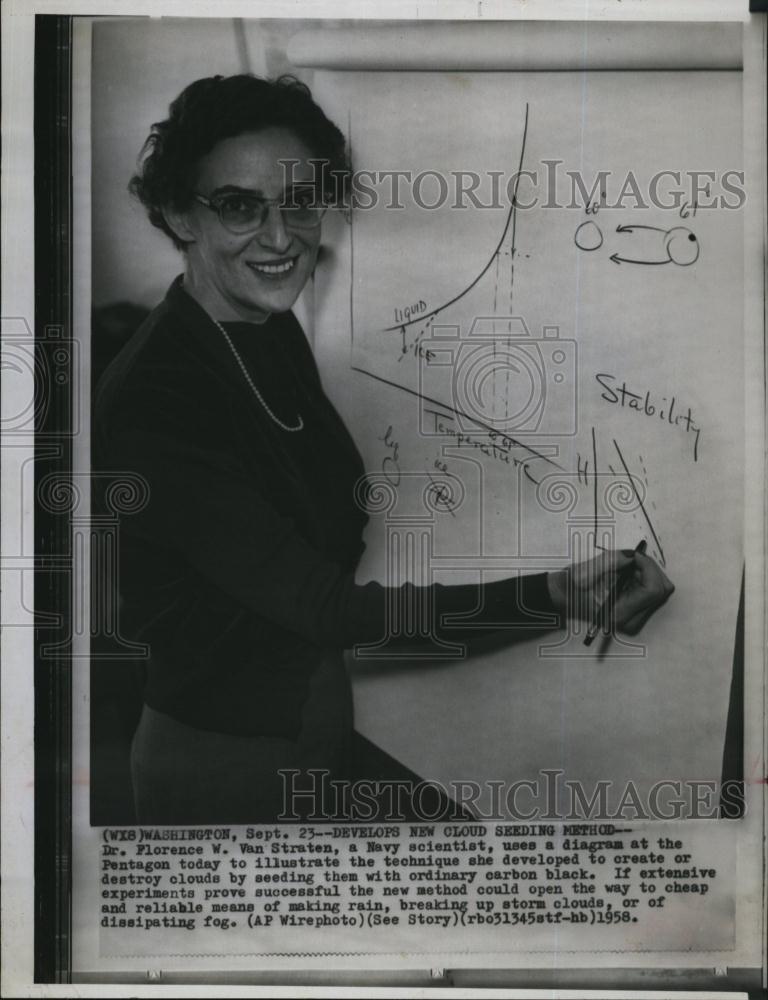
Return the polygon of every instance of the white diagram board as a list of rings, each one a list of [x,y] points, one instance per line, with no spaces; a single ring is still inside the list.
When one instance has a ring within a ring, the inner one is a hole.
[[[393,582],[386,540],[397,514],[425,541],[430,577],[446,584],[544,570],[593,554],[595,542],[632,548],[643,537],[678,589],[631,647],[615,641],[585,650],[582,636],[530,639],[465,661],[395,664],[359,660],[354,666],[356,727],[423,776],[520,781],[552,767],[583,783],[632,781],[643,794],[658,780],[720,778],[743,559],[743,220],[739,209],[699,205],[695,213],[671,206],[678,186],[690,210],[690,171],[715,172],[709,195],[739,201],[721,187],[723,175],[741,168],[741,73],[700,71],[436,73],[327,71],[316,74],[315,97],[349,137],[356,170],[440,171],[455,191],[455,172],[476,172],[483,180],[476,193],[483,205],[492,200],[491,171],[501,173],[499,206],[418,208],[404,186],[403,209],[380,205],[354,211],[350,221],[329,217],[326,258],[316,277],[316,348],[326,386],[355,437],[370,471],[395,487],[397,506],[372,515],[360,578]],[[589,190],[601,171],[607,172],[596,213],[574,203],[570,171],[578,171]],[[537,182],[521,173],[514,208],[504,196],[507,179],[521,169],[536,172]],[[441,199],[440,181],[425,175],[419,194],[427,205]],[[638,206],[632,188],[647,202],[655,174],[658,194],[670,207]],[[415,558],[412,579],[426,579]]]

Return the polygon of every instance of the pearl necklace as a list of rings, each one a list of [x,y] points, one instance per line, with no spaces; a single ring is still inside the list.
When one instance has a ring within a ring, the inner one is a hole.
[[[284,423],[271,409],[256,386],[241,357],[224,327],[218,321],[212,320],[223,336],[248,384],[261,405],[273,422],[286,432],[297,432],[303,429],[304,424],[301,414],[297,415],[298,423],[294,426]]]

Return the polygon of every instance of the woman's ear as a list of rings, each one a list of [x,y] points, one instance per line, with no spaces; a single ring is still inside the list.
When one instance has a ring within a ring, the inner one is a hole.
[[[179,211],[172,208],[163,208],[163,216],[168,226],[179,240],[185,243],[196,242],[196,237],[190,225],[187,212]]]

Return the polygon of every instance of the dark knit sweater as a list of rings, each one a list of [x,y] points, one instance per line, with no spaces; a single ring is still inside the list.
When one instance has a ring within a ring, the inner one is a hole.
[[[120,520],[121,631],[128,638],[150,644],[146,701],[152,707],[197,728],[243,735],[297,736],[311,676],[325,656],[384,637],[388,599],[415,595],[409,584],[394,594],[378,583],[356,584],[353,575],[363,549],[362,534],[367,518],[354,499],[354,485],[364,471],[354,443],[322,388],[311,350],[293,313],[273,315],[263,324],[223,324],[274,415],[292,426],[300,413],[305,427],[294,434],[279,428],[256,399],[219,329],[176,280],[166,296],[107,370],[100,383],[93,420],[93,461],[95,469],[137,473],[145,478],[150,495],[143,509]],[[544,573],[487,584],[430,587],[434,619],[430,625],[446,636],[467,634],[451,628],[446,614],[474,612],[473,624],[550,627],[555,621]],[[429,608],[429,602],[415,601],[413,608]]]

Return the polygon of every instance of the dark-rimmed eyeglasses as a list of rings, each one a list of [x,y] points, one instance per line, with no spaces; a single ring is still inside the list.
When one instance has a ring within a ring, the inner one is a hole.
[[[256,231],[264,225],[267,219],[270,205],[279,206],[285,227],[293,229],[311,229],[319,225],[327,207],[318,198],[318,190],[313,186],[294,188],[278,199],[268,199],[246,192],[221,193],[210,198],[195,192],[194,197],[199,203],[217,214],[223,226],[232,233],[240,235]]]

